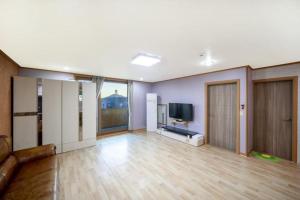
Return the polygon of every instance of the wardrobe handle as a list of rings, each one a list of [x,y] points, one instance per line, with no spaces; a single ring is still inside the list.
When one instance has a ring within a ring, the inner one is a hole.
[[[18,113],[14,113],[13,115],[14,117],[29,116],[35,116],[39,113],[35,112],[22,112]]]

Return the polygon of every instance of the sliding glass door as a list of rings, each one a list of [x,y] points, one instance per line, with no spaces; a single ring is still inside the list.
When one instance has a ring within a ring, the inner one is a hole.
[[[99,102],[99,124],[101,128],[101,134],[109,133],[114,132],[128,130],[128,106],[127,87],[127,83],[125,82],[105,81],[102,88],[100,97]]]

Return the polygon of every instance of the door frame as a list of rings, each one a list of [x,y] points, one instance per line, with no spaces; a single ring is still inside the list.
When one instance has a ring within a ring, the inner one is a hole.
[[[253,95],[252,99],[253,105],[252,109],[254,114],[254,109],[255,105],[254,104],[255,84],[258,83],[270,82],[285,81],[292,81],[292,99],[293,97],[292,109],[293,113],[292,114],[293,118],[292,125],[292,160],[293,162],[297,162],[297,151],[298,147],[297,142],[297,137],[298,130],[297,132],[298,126],[298,76],[289,76],[285,77],[282,77],[270,78],[253,80]],[[254,119],[253,122],[252,126],[254,127]],[[254,135],[254,131],[252,134]]]
[[[236,128],[236,148],[235,152],[238,154],[240,154],[240,79],[235,79],[231,80],[218,81],[210,82],[206,82],[205,85],[205,130],[205,144],[209,144],[209,138],[208,140],[209,133],[208,128],[208,111],[209,113],[208,104],[208,87],[213,85],[217,85],[232,84],[232,83],[237,85],[237,92],[236,96],[237,102],[236,108],[237,107],[236,115],[237,119]]]
[[[123,130],[114,130],[103,132],[102,131],[102,121],[99,122],[99,118],[101,117],[102,111],[102,101],[101,92],[97,100],[98,108],[97,113],[98,111],[98,122],[97,120],[98,126],[97,134],[98,138],[100,136],[108,135],[116,133],[129,131],[128,128]],[[103,83],[104,85],[104,82],[111,82],[115,83],[126,84],[127,86],[127,95],[128,93],[128,80],[119,79],[115,78],[105,78]],[[129,112],[128,115],[128,121],[129,119]]]

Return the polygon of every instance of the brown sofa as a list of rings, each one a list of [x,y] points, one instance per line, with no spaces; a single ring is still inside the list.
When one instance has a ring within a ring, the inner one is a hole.
[[[21,200],[49,199],[58,199],[58,161],[55,155],[55,146],[51,144],[23,150],[11,152],[5,136],[0,136],[0,199],[8,200],[23,199]]]

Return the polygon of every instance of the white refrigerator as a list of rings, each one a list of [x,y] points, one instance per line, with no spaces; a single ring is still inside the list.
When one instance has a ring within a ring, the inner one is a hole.
[[[153,93],[148,93],[147,96],[147,129],[148,132],[155,132],[157,129],[157,94]]]

